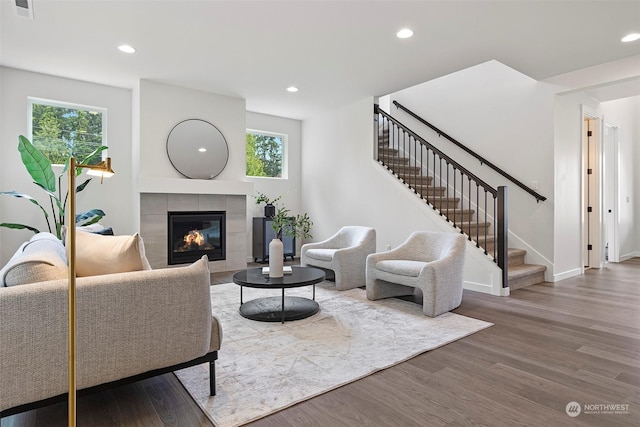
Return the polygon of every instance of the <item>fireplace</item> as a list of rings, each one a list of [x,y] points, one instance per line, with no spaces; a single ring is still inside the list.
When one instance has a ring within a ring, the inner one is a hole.
[[[210,261],[225,260],[225,238],[226,214],[222,211],[196,211],[192,212],[168,212],[168,265],[190,263],[200,259],[203,255],[207,255]]]

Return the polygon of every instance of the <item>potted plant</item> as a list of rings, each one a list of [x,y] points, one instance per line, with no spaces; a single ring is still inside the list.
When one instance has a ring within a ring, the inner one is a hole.
[[[282,195],[277,196],[276,198],[272,199],[263,193],[259,192],[257,196],[253,196],[256,198],[256,204],[265,203],[264,212],[264,217],[273,217],[276,213],[275,203],[279,201],[282,197]]]
[[[65,213],[69,193],[68,188],[63,198],[61,186],[61,181],[68,169],[71,152],[68,153],[62,172],[58,175],[56,188],[56,178],[50,160],[45,156],[24,136],[20,134],[18,146],[22,162],[36,185],[46,192],[49,197],[51,214],[34,198],[26,194],[15,191],[2,191],[0,195],[6,195],[27,200],[38,207],[42,211],[48,227],[48,231],[62,239],[62,227],[65,222]],[[89,225],[97,222],[106,215],[102,210],[96,209],[91,210],[77,214],[75,220],[76,225]],[[0,223],[0,226],[13,229],[28,229],[36,233],[41,232],[37,227],[15,223]],[[106,149],[106,146],[100,146],[79,163],[88,163]],[[75,191],[79,192],[84,190],[91,180],[89,178],[76,187]],[[82,168],[76,168],[76,177],[82,173]]]
[[[272,218],[272,227],[277,236],[269,243],[269,277],[283,277],[283,243],[281,241],[283,234],[294,237],[311,238],[310,230],[313,223],[310,219],[307,213],[292,216],[289,209],[281,206]]]
[[[291,216],[289,209],[283,207],[278,209],[276,214],[272,218],[272,227],[275,232],[278,239],[282,239],[283,234],[293,237],[311,238],[310,230],[313,223],[310,219],[307,213]]]

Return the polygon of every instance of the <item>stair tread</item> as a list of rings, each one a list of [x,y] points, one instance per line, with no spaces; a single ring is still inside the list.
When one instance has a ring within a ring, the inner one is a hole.
[[[446,192],[446,188],[444,187],[433,186],[428,184],[412,184],[412,187],[420,190],[432,192]]]
[[[508,248],[508,254],[511,258],[513,255],[513,257],[517,256],[526,255],[527,251],[522,249],[516,248]]]
[[[476,210],[462,209],[442,209],[441,212],[445,215],[449,216],[453,216],[455,211],[455,215],[467,215],[474,214]]]
[[[536,274],[543,273],[548,269],[544,265],[530,264],[520,264],[522,265],[513,266],[508,269],[508,275],[509,279],[513,279]]]
[[[473,227],[480,226],[487,226],[491,225],[491,223],[482,221],[478,222],[471,220],[473,221],[459,221],[459,225],[467,226],[469,225]],[[452,220],[452,218],[449,219]]]
[[[418,166],[408,165],[395,162],[395,166],[400,166],[401,171],[406,171],[410,170],[419,171],[420,167]],[[393,166],[394,162],[388,160],[383,158],[379,160],[381,161],[387,166]]]
[[[420,180],[424,180],[433,181],[433,177],[429,175],[408,175],[403,172],[404,171],[399,171],[399,176],[407,180],[415,180],[413,179]]]
[[[525,258],[527,251],[522,249],[514,248],[508,248],[508,264],[509,268],[514,268],[517,266],[525,264]]]
[[[428,201],[432,202],[447,201],[459,202],[461,198],[457,197],[431,197],[433,198],[428,198]]]

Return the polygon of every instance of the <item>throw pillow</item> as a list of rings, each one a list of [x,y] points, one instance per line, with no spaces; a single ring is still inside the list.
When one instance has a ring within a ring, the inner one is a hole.
[[[113,229],[110,227],[106,228],[104,228],[100,230],[96,231],[91,232],[95,234],[108,235],[113,236],[114,234]]]
[[[131,236],[106,236],[77,230],[76,235],[76,273],[78,277],[101,275],[107,274],[151,269],[144,251],[144,244],[138,232]]]
[[[113,231],[111,227],[105,227],[102,223],[98,222],[96,223],[84,226],[77,226],[76,229],[78,231],[82,231],[89,232],[97,234],[110,235],[114,235]],[[61,229],[62,241],[66,243],[66,236],[67,226],[63,225]]]

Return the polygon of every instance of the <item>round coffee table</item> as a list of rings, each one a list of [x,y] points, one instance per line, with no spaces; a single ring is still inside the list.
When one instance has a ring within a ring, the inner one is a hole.
[[[266,274],[262,274],[262,268],[249,269],[234,274],[232,281],[240,286],[240,304],[239,312],[243,317],[253,320],[269,322],[300,320],[319,312],[319,306],[315,299],[315,284],[322,282],[325,278],[324,270],[308,267],[292,266],[292,274],[286,274],[280,278],[273,278]],[[282,297],[266,297],[254,299],[245,303],[243,299],[243,286],[254,288],[273,289],[282,289]],[[306,286],[313,285],[313,299],[294,296],[285,296],[285,289]]]

